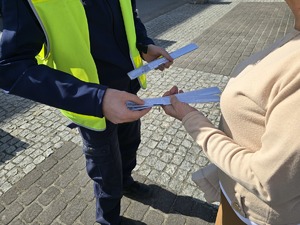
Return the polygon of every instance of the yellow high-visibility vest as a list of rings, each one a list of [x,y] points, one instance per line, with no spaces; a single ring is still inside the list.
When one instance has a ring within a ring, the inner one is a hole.
[[[37,57],[39,64],[44,64],[53,68],[70,74],[83,81],[93,83],[99,84],[97,69],[90,51],[90,43],[88,25],[84,8],[80,0],[28,0],[30,5],[41,25],[46,37],[46,43]],[[143,62],[136,47],[136,36],[132,11],[131,0],[120,0],[121,9],[122,13],[129,47],[130,57],[135,68],[142,66]],[[101,131],[106,128],[105,118],[101,118],[87,115],[80,114],[64,110],[61,110],[62,114],[74,122],[74,123],[92,130]],[[146,76],[142,75],[139,79],[140,84],[142,88],[146,88]]]

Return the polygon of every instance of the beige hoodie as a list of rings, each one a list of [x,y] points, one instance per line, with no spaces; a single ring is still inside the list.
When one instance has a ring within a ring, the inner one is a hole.
[[[221,97],[221,109],[223,117],[221,131],[217,129],[204,117],[198,112],[191,112],[182,120],[187,131],[202,148],[212,162],[220,169],[219,178],[226,193],[232,203],[232,207],[241,215],[258,224],[281,224],[292,225],[300,223],[300,32],[294,31],[290,34],[292,38],[288,38],[277,44],[277,48],[261,60],[265,54],[257,55],[257,60],[250,60],[251,64],[244,67],[239,76],[230,80]]]

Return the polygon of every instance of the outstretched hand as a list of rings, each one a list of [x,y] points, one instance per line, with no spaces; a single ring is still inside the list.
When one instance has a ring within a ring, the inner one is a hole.
[[[107,119],[113,123],[117,124],[120,123],[131,122],[137,120],[146,114],[152,109],[150,108],[139,111],[133,111],[128,109],[126,105],[126,101],[131,101],[136,103],[139,104],[144,104],[143,100],[142,100],[137,96],[133,94],[123,91],[108,88],[104,96],[103,100],[102,111],[103,109],[103,114]]]
[[[148,44],[148,49],[146,54],[144,53],[142,53],[143,59],[149,63],[150,62],[160,57],[165,57],[170,62],[167,62],[161,65],[156,69],[158,69],[162,71],[166,68],[169,68],[173,63],[173,59],[168,52],[164,49],[158,46],[151,44],[149,46]]]
[[[185,103],[181,102],[176,98],[175,94],[182,93],[182,91],[179,91],[177,86],[173,86],[169,91],[165,92],[163,96],[170,96],[171,105],[163,106],[162,107],[166,114],[171,116],[181,121],[187,114],[193,111],[197,111],[198,110]]]

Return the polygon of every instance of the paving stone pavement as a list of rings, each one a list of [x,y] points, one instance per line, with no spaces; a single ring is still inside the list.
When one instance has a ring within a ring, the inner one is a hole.
[[[15,225],[27,224],[42,225],[50,224],[57,225],[62,224],[90,225],[95,224],[95,206],[92,183],[86,175],[84,158],[81,149],[81,141],[77,131],[66,128],[67,121],[56,109],[21,98],[0,93],[0,225],[8,224]],[[235,65],[251,54],[260,50],[285,34],[293,25],[291,13],[283,1],[248,1],[236,0],[226,1],[210,0],[208,4],[186,4],[146,23],[149,35],[154,38],[156,43],[164,47],[170,52],[191,42],[198,44],[199,49],[175,61],[173,67],[161,73],[156,71],[149,72],[149,88],[138,93],[143,98],[160,96],[175,84],[185,91],[204,87],[217,86],[223,90]],[[122,198],[121,212],[125,219],[123,224],[152,225],[206,225],[214,223],[217,208],[217,204],[206,204],[203,194],[191,180],[191,173],[209,163],[205,155],[187,134],[180,123],[167,116],[158,108],[154,108],[142,120],[142,142],[138,152],[137,166],[134,171],[134,178],[150,185],[154,191],[153,199],[136,201],[125,197]],[[219,103],[196,104],[217,126],[220,116]]]

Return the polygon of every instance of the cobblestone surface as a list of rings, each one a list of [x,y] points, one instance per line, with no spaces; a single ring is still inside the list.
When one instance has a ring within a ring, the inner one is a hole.
[[[21,98],[0,93],[0,224],[12,224],[57,225],[62,224],[91,225],[95,223],[94,214],[95,207],[92,184],[86,174],[84,158],[81,151],[81,141],[77,131],[66,128],[67,121],[56,109]],[[149,72],[149,88],[138,93],[143,98],[160,96],[175,84],[185,91],[204,87],[217,86],[222,90],[230,78],[230,73],[236,64],[251,54],[260,50],[284,35],[293,24],[291,13],[283,1],[243,1],[239,0],[223,1],[212,0],[207,4],[186,4],[146,23],[149,35],[154,38],[157,44],[166,48],[170,52],[191,42],[198,44],[199,49],[175,61],[173,67],[163,73],[155,71]],[[135,178],[150,185],[155,190],[153,199],[145,201],[136,201],[123,197],[121,213],[126,219],[123,224],[174,225],[202,225],[213,224],[216,213],[217,204],[212,205],[205,203],[202,193],[191,180],[191,173],[209,163],[205,155],[187,134],[180,123],[167,116],[159,108],[155,108],[142,119],[142,141],[138,154],[138,164],[134,171]],[[195,106],[202,111],[218,126],[220,116],[219,103],[196,104]]]

